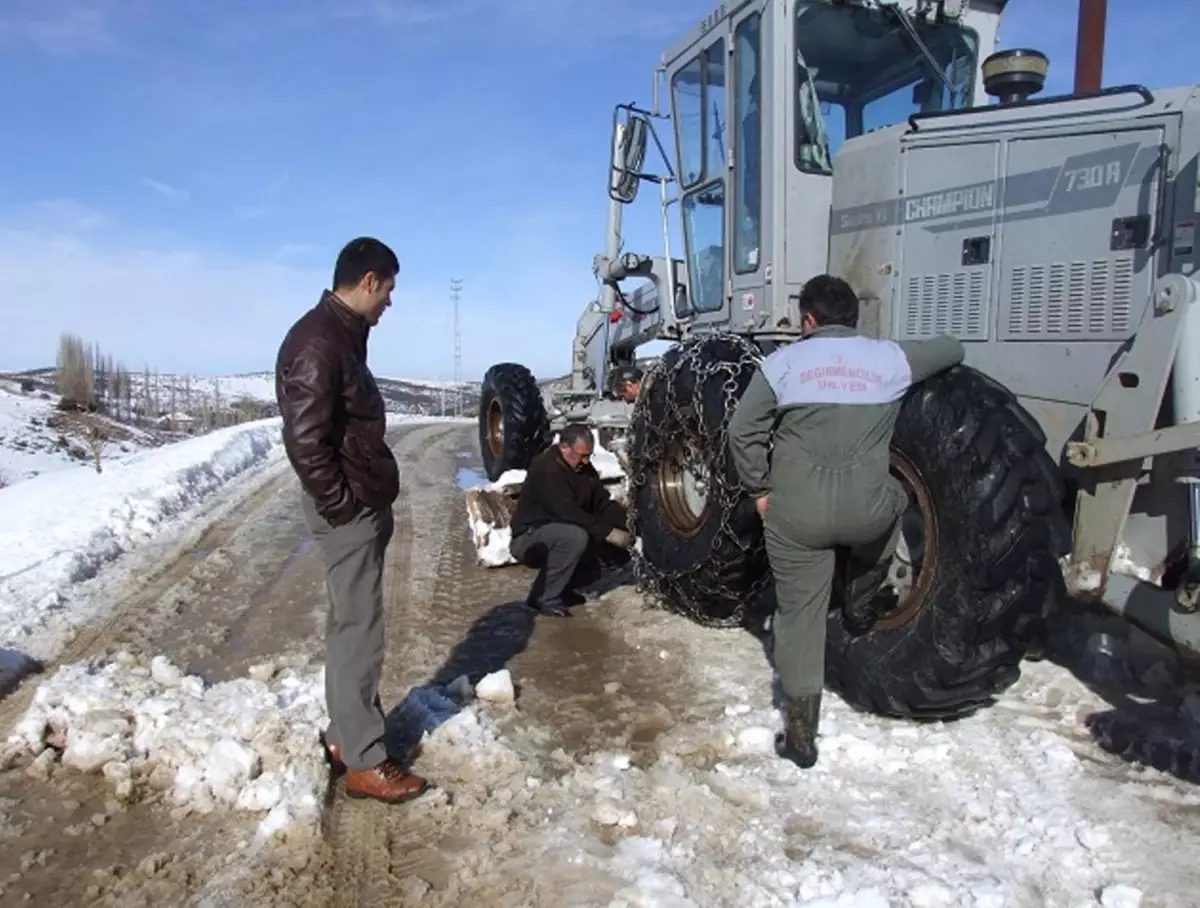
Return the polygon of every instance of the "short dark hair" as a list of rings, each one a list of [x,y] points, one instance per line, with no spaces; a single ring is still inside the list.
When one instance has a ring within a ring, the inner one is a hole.
[[[644,375],[643,370],[635,365],[621,367],[618,371],[617,376],[617,381],[618,385],[627,382],[640,382]]]
[[[374,273],[381,281],[394,276],[399,272],[399,261],[393,250],[377,239],[370,237],[359,237],[346,244],[338,255],[333,276],[333,290],[356,287],[367,273]]]
[[[822,274],[814,277],[807,281],[799,295],[799,307],[801,315],[811,314],[820,326],[833,325],[845,326],[853,328],[857,326],[859,310],[859,301],[854,291],[845,280],[828,274]]]
[[[573,423],[568,425],[560,432],[558,445],[572,447],[579,442],[584,441],[590,444],[594,444],[594,437],[592,431],[586,424],[580,423]]]

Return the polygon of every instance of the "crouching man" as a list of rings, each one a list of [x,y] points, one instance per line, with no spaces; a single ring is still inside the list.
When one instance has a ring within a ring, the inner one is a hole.
[[[583,601],[571,589],[577,570],[587,555],[605,542],[628,550],[633,540],[626,529],[627,515],[625,508],[611,498],[590,460],[594,449],[592,430],[581,424],[571,424],[564,428],[557,443],[536,456],[530,464],[511,524],[512,534],[510,552],[517,561],[529,565],[541,562],[541,570],[531,590],[528,601],[531,608],[545,615],[566,616],[569,606]]]
[[[777,753],[806,769],[817,762],[816,742],[825,664],[826,623],[835,569],[835,546],[847,547],[864,575],[846,586],[867,590],[880,586],[899,539],[899,518],[907,508],[907,494],[889,471],[889,449],[903,397],[911,386],[963,360],[964,346],[951,336],[899,343],[862,336],[857,332],[858,300],[850,285],[838,278],[823,274],[808,280],[799,297],[803,340],[784,347],[765,358],[742,397],[730,425],[730,451],[742,484],[754,497],[763,520],[767,553],[775,582],[778,606],[773,625],[775,663],[786,699],[786,729],[777,742]],[[857,595],[843,617],[849,631],[860,634],[871,630],[884,598]]]

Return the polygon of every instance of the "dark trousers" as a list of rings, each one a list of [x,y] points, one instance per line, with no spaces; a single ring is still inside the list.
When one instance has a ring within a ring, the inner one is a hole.
[[[589,534],[580,526],[564,523],[549,523],[523,532],[512,539],[509,551],[516,560],[528,566],[541,568],[529,595],[530,604],[549,606],[564,606],[564,595],[568,592],[585,556],[592,547]]]

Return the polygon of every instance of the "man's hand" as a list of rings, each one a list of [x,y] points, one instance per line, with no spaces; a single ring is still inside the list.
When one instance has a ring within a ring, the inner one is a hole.
[[[760,518],[765,517],[768,506],[769,494],[765,494],[755,499],[755,506]]]
[[[633,537],[628,531],[618,528],[613,528],[604,539],[609,543],[622,549],[629,549],[633,543]]]

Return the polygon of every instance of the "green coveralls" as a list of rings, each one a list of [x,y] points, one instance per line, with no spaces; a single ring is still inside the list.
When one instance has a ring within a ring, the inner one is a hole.
[[[744,487],[755,497],[770,493],[764,524],[767,552],[776,584],[778,608],[774,621],[775,661],[785,695],[795,698],[818,694],[824,687],[825,631],[835,564],[834,545],[851,546],[856,559],[879,565],[893,556],[899,534],[899,518],[907,507],[907,495],[889,471],[889,446],[903,396],[911,386],[962,361],[965,352],[960,342],[949,336],[900,343],[868,338],[844,326],[828,326],[768,356],[753,376],[731,422],[729,443],[734,464]]]

